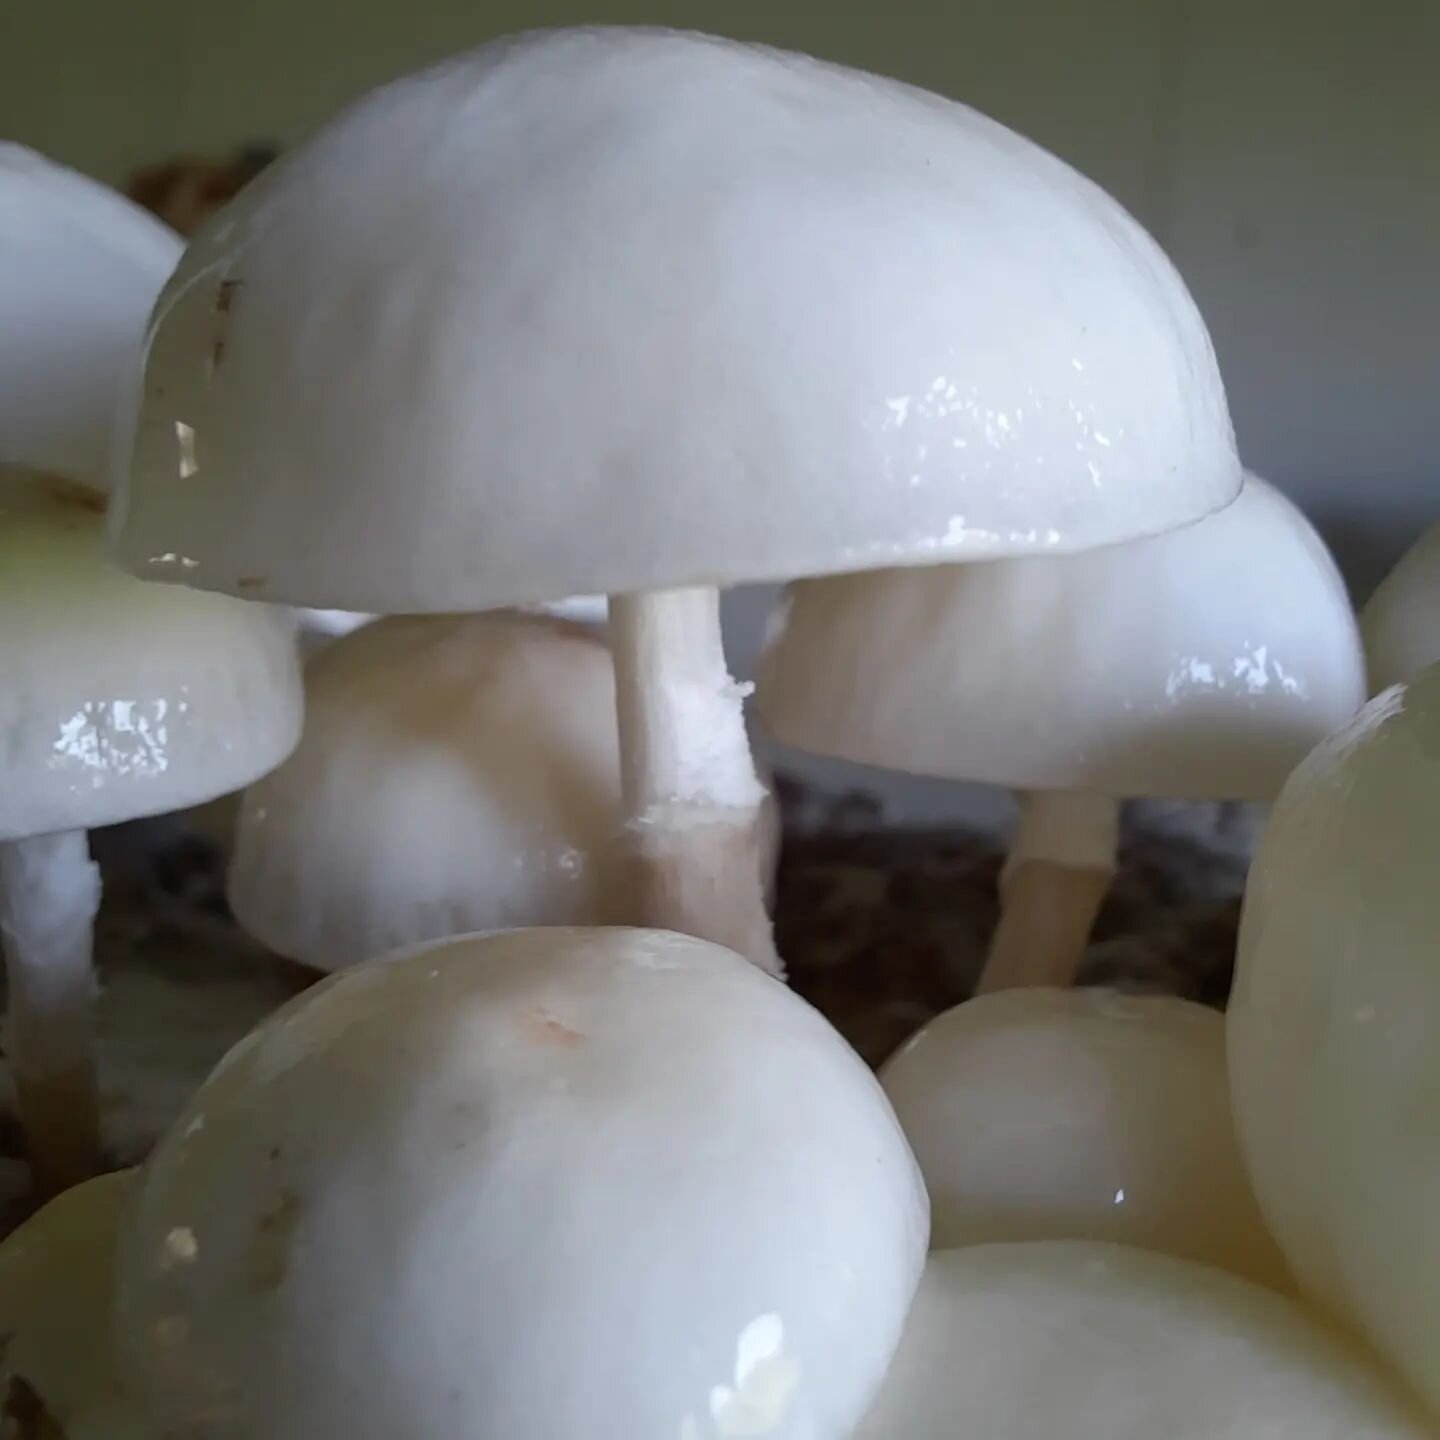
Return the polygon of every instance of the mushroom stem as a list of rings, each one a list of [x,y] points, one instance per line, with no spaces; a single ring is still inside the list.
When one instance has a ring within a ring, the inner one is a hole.
[[[85,831],[78,830],[0,843],[0,943],[3,947],[8,989],[8,1043],[35,1188],[43,1199],[97,1173],[100,1159],[98,1093],[94,1062],[92,928],[100,897],[100,872],[89,855]]]
[[[1119,829],[1119,804],[1109,797],[1079,792],[1034,792],[1021,796],[1021,817],[1000,882],[1001,915],[976,993],[1036,985],[1069,986],[1078,973],[1097,914],[1114,877]]]
[[[635,859],[631,923],[686,933],[731,947],[771,974],[783,975],[763,899],[759,837],[764,789],[757,778],[741,709],[745,691],[728,673],[722,645],[718,589],[707,587],[614,596],[610,603],[610,633],[615,665],[623,808]]]

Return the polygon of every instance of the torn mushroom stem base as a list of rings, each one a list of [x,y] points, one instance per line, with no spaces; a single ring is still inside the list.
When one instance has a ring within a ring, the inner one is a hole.
[[[1001,916],[976,993],[1026,986],[1069,986],[1079,971],[1097,915],[1114,877],[1119,833],[1119,803],[1112,798],[1084,792],[1031,792],[1021,796],[1021,816],[1000,882]]]
[[[100,1159],[98,1096],[95,1071],[92,931],[100,897],[100,872],[89,856],[86,832],[80,830],[0,843],[0,940],[3,944],[9,1000],[8,1041],[36,1191],[43,1199],[97,1173]]]
[[[635,848],[635,889],[629,923],[679,931],[731,947],[771,974],[782,974],[763,897],[759,845],[764,789],[757,777],[743,718],[744,689],[730,677],[724,658],[717,589],[704,587],[611,597],[610,630],[615,669],[623,805],[629,837]]]

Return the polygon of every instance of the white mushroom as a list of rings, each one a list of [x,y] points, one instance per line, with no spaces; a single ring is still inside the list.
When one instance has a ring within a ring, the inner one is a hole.
[[[1414,679],[1423,668],[1440,661],[1440,523],[1424,532],[1380,585],[1362,611],[1361,624],[1367,658],[1371,694],[1377,694],[1392,685]]]
[[[1050,155],[964,107],[898,84],[792,55],[689,34],[618,28],[552,31],[496,42],[366,96],[247,189],[193,244],[157,308],[116,550],[138,573],[259,598],[389,613],[481,610],[597,591],[611,596],[625,813],[639,854],[631,917],[723,941],[778,969],[757,879],[755,816],[762,797],[721,645],[717,587],[752,580],[957,558],[1080,549],[1180,525],[1230,501],[1240,481],[1222,389],[1207,335],[1182,282],[1151,241],[1112,200]]]
[[[920,1031],[882,1069],[881,1080],[918,1159],[932,1203],[932,1244],[938,1249],[996,1241],[1087,1239],[1127,1243],[1230,1269],[1257,1281],[1288,1289],[1287,1268],[1262,1221],[1241,1160],[1229,1100],[1222,1015],[1181,998],[1034,987],[980,997],[943,1013]]]
[[[0,1434],[20,1440],[97,1440],[143,1439],[146,1433],[118,1388],[111,1364],[110,1315],[114,1250],[123,1212],[134,1188],[134,1172],[125,1171],[90,1180],[56,1198],[0,1244]]]
[[[245,792],[227,888],[240,923],[272,949],[321,969],[336,969],[398,947],[467,932],[530,925],[599,924],[622,918],[626,859],[618,844],[620,786],[613,667],[602,633],[552,616],[502,611],[479,615],[382,619],[334,643],[307,667],[304,738],[288,760]],[[772,884],[778,839],[775,805],[770,800],[761,861]]]
[[[284,758],[301,732],[301,694],[292,623],[287,615],[220,596],[192,594],[135,580],[104,563],[102,542],[104,498],[94,491],[22,469],[0,465],[0,914],[9,998],[8,1041],[36,1181],[43,1195],[94,1172],[99,1147],[93,1042],[92,922],[100,899],[100,879],[87,848],[87,829],[184,807],[244,785]]]
[[[123,198],[16,145],[0,146],[0,685],[0,922],[9,990],[9,1038],[35,1175],[42,1193],[91,1173],[97,1157],[97,1120],[91,1035],[91,928],[100,882],[86,850],[85,829],[188,804],[246,783],[281,758],[299,735],[299,682],[289,621],[235,603],[143,586],[108,566],[101,552],[103,497],[97,492],[124,372],[138,366],[145,315],[179,251],[179,240]]]
[[[1440,835],[1440,666],[1433,666],[1406,688],[1388,690],[1308,758],[1287,784],[1262,839],[1247,887],[1228,1033],[1231,1077],[1239,1133],[1260,1203],[1303,1288],[1335,1314],[1366,1332],[1440,1414],[1440,1131],[1437,1127],[1437,1037],[1440,1033],[1440,889],[1437,885],[1437,839]]]
[[[19,145],[0,140],[0,461],[20,462],[99,486],[105,474],[121,375],[135,365],[149,310],[180,255],[181,240],[159,221],[118,194]]]
[[[1070,983],[1114,871],[1121,797],[1272,800],[1290,770],[1322,735],[1354,713],[1363,699],[1363,662],[1355,619],[1340,574],[1313,528],[1283,495],[1252,475],[1235,505],[1186,530],[1081,556],[875,572],[796,584],[763,661],[757,703],[768,727],[781,742],[853,761],[1013,787],[1022,792],[1022,815],[1002,883],[1002,918],[980,988]]]
[[[1258,1440],[1424,1440],[1432,1434],[1370,1361],[1285,1298],[1226,1273],[1146,1251],[1105,1243],[1053,1241],[936,1252],[931,1257],[886,1385],[854,1440]]]
[[[121,1250],[115,1328],[120,1357],[158,1433],[181,1433],[219,1414],[228,1440],[393,1440],[393,1436],[659,1440],[845,1440],[884,1375],[921,1269],[927,1235],[924,1186],[882,1091],[855,1054],[813,1009],[730,951],[667,931],[539,929],[470,937],[349,969],[290,1005],[229,1053],[150,1158]]]

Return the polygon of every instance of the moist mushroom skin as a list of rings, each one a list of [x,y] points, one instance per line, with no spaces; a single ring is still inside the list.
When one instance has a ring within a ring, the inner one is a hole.
[[[1209,1007],[1168,995],[1127,995],[1096,988],[1060,989],[1032,986],[975,998],[938,1015],[885,1063],[880,1078],[920,1163],[932,1204],[932,1249],[1033,1240],[1088,1240],[1126,1243],[1223,1268],[1276,1289],[1294,1290],[1284,1260],[1266,1230],[1240,1156],[1227,1084],[1224,1017]]]
[[[1002,917],[979,988],[1071,982],[1115,867],[1120,800],[1133,797],[1268,801],[1311,746],[1354,713],[1364,696],[1363,662],[1357,626],[1342,578],[1318,535],[1292,503],[1252,475],[1235,504],[1186,530],[1081,555],[882,571],[805,581],[790,586],[762,664],[756,702],[766,727],[780,742],[853,761],[1014,788],[1021,798],[1021,814],[1001,884]]]
[[[0,466],[0,829],[0,931],[10,999],[8,1031],[35,1184],[43,1197],[94,1173],[100,1159],[93,1045],[92,923],[100,900],[100,874],[88,855],[87,829],[178,809],[246,784],[282,759],[300,735],[300,681],[292,621],[286,615],[225,597],[191,594],[137,581],[105,563],[102,545],[104,497],[79,486],[20,467]]]
[[[183,1432],[222,1407],[230,1440],[387,1440],[402,1436],[663,1437],[767,1435],[772,1440],[847,1440],[885,1371],[923,1262],[929,1207],[913,1160],[877,1081],[822,1016],[735,954],[689,936],[614,928],[509,930],[422,947],[345,970],[287,1006],[229,1052],[151,1155],[120,1252],[115,1332],[125,1366],[159,1433]]]
[[[1206,332],[1176,272],[1121,207],[1052,156],[965,107],[897,83],[777,51],[653,28],[550,31],[499,41],[366,95],[250,187],[194,241],[156,309],[114,533],[116,554],[139,574],[288,603],[391,613],[472,611],[600,592],[612,597],[627,823],[638,861],[632,915],[740,945],[762,967],[778,968],[756,878],[757,781],[719,639],[718,590],[745,581],[984,556],[1078,550],[1184,524],[1230,501],[1240,482],[1224,395]]]

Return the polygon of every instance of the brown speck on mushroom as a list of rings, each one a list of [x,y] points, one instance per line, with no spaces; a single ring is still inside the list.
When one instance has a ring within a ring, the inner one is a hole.
[[[265,577],[246,576],[237,578],[236,584],[238,589],[247,590],[258,588],[266,584],[267,582]]]
[[[264,1213],[257,1222],[252,1256],[256,1286],[266,1290],[278,1289],[283,1283],[288,1272],[291,1251],[297,1228],[303,1212],[303,1202],[292,1190],[282,1188],[273,1206]]]
[[[525,1013],[524,1020],[525,1030],[531,1039],[538,1043],[567,1048],[572,1048],[582,1043],[584,1039],[583,1034],[542,1011],[532,1010]]]
[[[234,277],[221,282],[218,288],[215,303],[215,313],[222,315],[228,315],[233,307],[235,295],[242,282]]]

